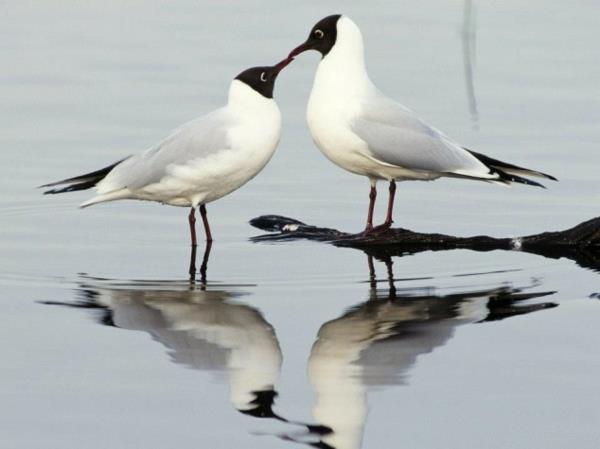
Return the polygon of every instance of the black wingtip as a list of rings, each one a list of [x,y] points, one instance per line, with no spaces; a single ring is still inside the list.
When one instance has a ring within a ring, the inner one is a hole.
[[[546,173],[541,172],[532,170],[530,170],[530,172],[536,174],[534,175],[540,176],[546,179],[554,181],[558,181],[559,180],[555,177]]]
[[[465,147],[462,147],[490,169],[498,172],[502,171],[503,174],[510,176],[514,176],[519,181],[512,181],[521,183],[546,188],[540,184],[525,178],[513,174],[507,175],[515,171],[525,175],[542,177],[554,181],[558,181],[557,177],[535,170],[529,169],[492,158],[486,155],[471,150]]]
[[[81,182],[69,185],[65,187],[51,189],[43,192],[44,195],[51,194],[57,194],[90,189],[97,184],[97,180],[91,180],[89,181]]]
[[[52,187],[60,185],[69,184],[68,187],[52,189],[42,193],[45,194],[54,194],[74,191],[87,189],[93,187],[113,170],[116,166],[129,158],[124,158],[110,165],[98,170],[78,176],[38,186],[37,188],[43,188]]]
[[[524,169],[523,170],[524,174],[542,177],[546,179],[554,181],[558,181],[559,180],[555,177],[546,173],[534,170]]]
[[[542,188],[545,189],[547,188],[542,184],[527,178],[507,173],[497,168],[493,168],[492,171],[500,176],[500,181],[511,183],[518,183]]]
[[[43,192],[43,195],[50,195],[62,193],[68,192],[70,190],[62,189],[51,189]]]

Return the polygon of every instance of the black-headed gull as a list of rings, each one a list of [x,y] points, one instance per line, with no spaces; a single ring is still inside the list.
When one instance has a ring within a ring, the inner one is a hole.
[[[273,97],[274,84],[278,73],[293,60],[289,57],[274,66],[254,67],[242,72],[231,82],[227,105],[187,123],[178,128],[157,145],[140,154],[128,157],[105,168],[83,175],[48,184],[41,187],[67,186],[53,188],[43,193],[54,194],[96,188],[98,194],[80,205],[84,207],[103,202],[126,199],[147,200],[177,206],[191,207],[189,218],[192,245],[196,247],[195,218],[195,208],[199,206],[204,225],[207,241],[212,241],[205,205],[238,189],[261,171],[271,158],[280,139],[281,123],[280,111]]]
[[[308,377],[314,391],[315,403],[312,409],[313,418],[322,426],[333,429],[318,442],[311,445],[316,448],[361,449],[368,410],[368,395],[375,390],[380,393],[391,386],[408,384],[415,363],[450,342],[459,326],[507,318],[552,307],[553,303],[545,302],[519,304],[530,299],[543,297],[554,292],[530,292],[508,285],[484,289],[469,288],[442,294],[429,287],[414,290],[406,289],[397,296],[391,279],[389,291],[379,287],[371,289],[370,299],[352,307],[341,316],[325,323],[320,327],[317,339],[312,347],[308,361]]]
[[[362,35],[357,25],[345,15],[331,15],[318,22],[312,29],[307,40],[291,52],[289,58],[294,57],[307,50],[316,50],[323,55],[317,69],[307,109],[307,120],[314,142],[327,158],[344,169],[369,178],[371,185],[368,215],[365,232],[388,229],[392,223],[392,213],[395,190],[395,181],[414,180],[432,180],[442,177],[452,177],[472,179],[504,184],[519,183],[538,186],[542,185],[521,176],[525,175],[541,177],[555,180],[552,176],[497,160],[464,148],[418,118],[413,112],[381,93],[369,78],[365,65]],[[377,228],[373,228],[373,212],[376,196],[376,180],[390,181],[389,198],[386,221]]]
[[[264,409],[269,410],[276,395],[275,388],[282,364],[282,353],[274,330],[259,310],[237,301],[238,292],[219,290],[172,290],[159,286],[155,289],[116,288],[86,285],[86,291],[95,293],[93,306],[105,308],[108,316],[103,319],[120,328],[148,332],[154,340],[164,345],[172,362],[194,369],[226,374],[228,379],[230,400],[237,410],[245,414],[252,415]]]

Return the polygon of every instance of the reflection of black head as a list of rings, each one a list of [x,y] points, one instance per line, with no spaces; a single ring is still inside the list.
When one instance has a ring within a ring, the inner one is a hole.
[[[312,28],[308,38],[304,43],[297,47],[290,53],[289,57],[293,57],[307,50],[315,50],[320,52],[323,57],[328,54],[336,42],[337,36],[337,25],[338,21],[342,16],[338,14],[334,15],[331,15],[321,20]]]
[[[317,442],[319,443],[309,443],[310,446],[319,449],[336,449],[336,448],[322,441]]]
[[[275,81],[279,72],[293,60],[292,58],[288,58],[273,66],[263,66],[250,68],[242,72],[234,78],[244,83],[263,96],[270,99],[273,98],[273,93]]]
[[[258,418],[272,418],[283,422],[305,426],[310,434],[322,436],[327,435],[333,432],[331,428],[327,426],[316,424],[309,424],[296,421],[291,421],[275,413],[273,410],[274,401],[277,396],[277,392],[273,390],[263,390],[261,391],[253,391],[254,399],[248,403],[253,407],[249,409],[238,409],[238,411],[244,414]]]
[[[265,390],[263,391],[253,391],[254,399],[248,403],[254,407],[252,408],[243,410],[239,410],[241,413],[260,418],[274,418],[279,419],[279,416],[275,414],[272,408],[274,403],[274,400],[278,393],[273,390]]]

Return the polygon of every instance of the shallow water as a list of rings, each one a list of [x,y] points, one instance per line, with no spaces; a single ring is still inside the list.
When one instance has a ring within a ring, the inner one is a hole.
[[[545,190],[516,186],[510,189],[454,180],[399,185],[396,224],[412,229],[463,235],[515,236],[566,228],[596,215],[599,131],[597,5],[593,2],[476,2],[471,25],[464,27],[464,3],[403,1],[323,8],[317,1],[295,6],[267,3],[105,2],[9,3],[3,6],[0,144],[0,257],[2,378],[0,396],[2,448],[295,447],[297,442],[341,449],[390,447],[595,448],[600,440],[598,326],[600,310],[598,272],[567,259],[550,259],[518,252],[428,252],[374,261],[375,279],[370,276],[368,256],[361,251],[308,242],[257,244],[248,239],[260,233],[246,223],[260,214],[275,213],[346,230],[360,230],[366,209],[368,183],[333,166],[313,147],[304,122],[304,108],[318,56],[305,54],[280,76],[275,93],[285,121],[280,149],[263,173],[238,192],[208,207],[216,241],[209,256],[207,286],[187,282],[188,251],[187,210],[129,201],[78,210],[87,193],[44,198],[34,186],[94,169],[153,144],[179,123],[222,105],[229,80],[245,67],[277,61],[303,39],[315,20],[338,9],[353,17],[364,30],[370,73],[380,88],[465,145],[491,155],[554,174],[561,180]]]

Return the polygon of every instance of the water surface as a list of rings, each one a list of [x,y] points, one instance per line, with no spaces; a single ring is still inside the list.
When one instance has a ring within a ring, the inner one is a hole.
[[[259,2],[101,2],[17,2],[3,5],[0,144],[0,252],[2,380],[0,384],[0,428],[4,448],[298,447],[297,442],[325,448],[436,447],[532,448],[596,448],[599,436],[598,273],[566,259],[550,259],[518,252],[430,252],[372,261],[361,251],[308,242],[254,244],[248,238],[260,233],[246,223],[257,215],[274,213],[345,230],[360,230],[366,210],[368,183],[333,166],[314,148],[304,122],[304,111],[318,55],[304,54],[279,78],[275,93],[285,121],[281,144],[271,164],[247,186],[208,208],[216,238],[208,265],[208,285],[187,282],[188,251],[187,210],[128,201],[78,210],[87,193],[44,198],[34,186],[92,170],[152,145],[177,125],[223,104],[229,80],[248,66],[275,62],[303,40],[314,21],[337,10],[351,15],[364,31],[370,74],[379,87],[470,148],[553,174],[561,180],[544,190],[518,186],[509,189],[457,180],[399,184],[396,223],[409,229],[467,235],[515,236],[569,227],[598,214],[598,84],[596,2],[473,2],[470,15],[462,2],[373,2],[350,6],[312,2],[294,5]]]

